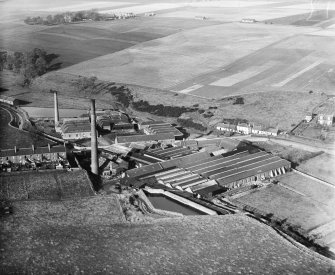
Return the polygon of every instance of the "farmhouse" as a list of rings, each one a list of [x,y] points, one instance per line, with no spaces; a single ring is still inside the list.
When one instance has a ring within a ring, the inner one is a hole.
[[[14,163],[19,164],[23,164],[27,162],[36,162],[34,161],[43,162],[48,161],[57,162],[60,158],[66,160],[66,150],[65,146],[52,146],[48,145],[48,147],[35,147],[33,144],[31,148],[20,148],[14,147],[14,149],[2,150],[0,152],[0,163],[3,164]]]
[[[252,129],[250,125],[246,123],[241,123],[237,125],[237,131],[243,134],[247,134],[245,135],[251,134],[251,129]]]
[[[88,117],[84,117],[86,118],[65,119],[64,118],[63,123],[61,127],[61,134],[63,139],[68,140],[72,140],[86,138],[90,138],[91,136],[91,125]]]
[[[312,120],[313,116],[311,115],[306,115],[305,117],[305,121],[308,122],[310,122]]]
[[[243,18],[241,21],[241,23],[256,23],[257,21],[255,19],[247,18]]]
[[[17,105],[18,101],[18,100],[12,97],[7,96],[3,95],[0,95],[0,102],[8,104],[13,106]]]
[[[333,125],[334,121],[334,116],[335,112],[333,107],[332,109],[332,106],[327,106],[326,108],[322,108],[321,112],[318,115],[318,122],[320,125],[331,126]]]

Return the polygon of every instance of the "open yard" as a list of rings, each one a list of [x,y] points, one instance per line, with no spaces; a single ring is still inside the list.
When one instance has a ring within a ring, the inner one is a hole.
[[[58,206],[54,203],[55,210],[50,209],[50,203],[34,206],[27,203],[13,204],[14,214],[1,220],[1,235],[2,251],[0,259],[2,273],[46,273],[51,274],[60,273],[147,274],[194,274],[205,273],[228,274],[279,274],[283,272],[295,274],[330,274],[333,270],[331,262],[317,257],[298,249],[266,226],[244,216],[230,215],[212,217],[208,216],[180,218],[159,220],[150,224],[122,224],[118,219],[118,215],[113,208],[117,208],[112,198],[94,198],[86,203],[82,201],[62,202]],[[40,210],[37,214],[35,209]]]

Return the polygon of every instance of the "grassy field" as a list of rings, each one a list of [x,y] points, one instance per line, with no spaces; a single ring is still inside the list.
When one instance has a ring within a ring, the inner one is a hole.
[[[306,232],[319,226],[329,222],[335,219],[334,206],[333,208],[335,195],[334,189],[300,175],[290,173],[278,178],[282,185],[273,185],[268,187],[236,199],[236,201],[249,205],[267,213],[272,213],[276,218],[286,219],[292,224],[299,226]]]
[[[37,172],[33,171],[24,173],[1,175],[0,178],[0,188],[1,200],[31,200],[42,199],[57,200],[66,198],[85,197],[94,195],[94,192],[91,187],[91,182],[83,171],[75,171],[71,172],[63,171],[47,171]]]
[[[33,143],[36,146],[47,146],[49,142],[51,144],[53,143],[41,137],[33,136],[28,133],[19,130],[8,125],[11,120],[10,114],[4,109],[0,107],[0,127],[1,131],[0,138],[0,149],[14,149],[14,146],[17,146],[19,148],[30,148]]]
[[[298,165],[299,168],[300,163],[301,163],[307,160],[314,160],[318,155],[322,154],[322,151],[317,149],[316,150],[315,152],[311,152],[303,149],[294,148],[290,146],[287,146],[279,144],[273,141],[261,141],[257,142],[253,142],[253,146],[254,145],[272,154],[280,156],[280,157],[288,160],[293,163]]]
[[[296,248],[267,227],[247,217],[234,215],[220,216],[214,218],[209,216],[171,219],[157,221],[151,224],[133,225],[120,224],[115,210],[110,214],[110,208],[116,207],[112,198],[95,198],[90,204],[82,201],[62,202],[58,209],[50,211],[46,203],[46,210],[39,204],[36,209],[41,209],[41,214],[35,212],[34,206],[24,203],[14,204],[14,214],[2,220],[1,227],[2,231],[1,238],[2,243],[1,264],[2,273],[70,273],[143,274],[180,274],[184,273],[191,274],[207,273],[228,274],[246,273],[261,274],[278,274],[284,272],[298,274],[330,274],[332,270],[331,263],[319,259]],[[97,209],[102,211],[92,213],[92,206]],[[72,207],[74,211],[65,211],[68,206]]]
[[[298,170],[305,172],[318,178],[322,179],[335,185],[335,173],[334,169],[335,165],[335,156],[333,155],[327,154],[323,154],[303,162],[299,165]]]

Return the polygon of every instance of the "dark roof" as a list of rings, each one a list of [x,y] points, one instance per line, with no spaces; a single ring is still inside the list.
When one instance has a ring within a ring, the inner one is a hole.
[[[212,185],[196,191],[193,192],[202,196],[205,196],[212,193],[218,193],[222,191],[222,192],[226,190],[224,187],[217,185]]]
[[[265,152],[259,152],[254,154],[244,153],[233,155],[228,157],[224,157],[215,161],[202,164],[195,167],[191,167],[190,169],[195,172],[207,174],[206,172],[211,173],[208,171],[211,171],[221,169],[232,166],[237,164],[241,166],[243,162],[249,161],[249,160],[253,161],[257,161],[254,159],[257,159],[261,157],[265,157],[268,158],[273,155],[271,155]]]
[[[149,141],[164,140],[168,140],[173,139],[175,138],[173,134],[171,133],[162,133],[164,134],[150,135],[141,135],[123,136],[117,136],[116,138],[118,143],[122,143],[141,142]]]
[[[0,157],[18,156],[27,155],[40,154],[55,153],[66,152],[66,148],[63,146],[51,146],[50,148],[50,152],[48,147],[38,147],[33,151],[32,147],[30,148],[18,148],[16,153],[14,149],[1,150],[0,153]]]
[[[179,147],[172,147],[163,149],[161,148],[150,150],[149,151],[144,153],[144,154],[148,154],[154,157],[156,157],[162,159],[167,159],[174,158],[186,155],[192,154],[195,153],[191,150],[190,149],[178,146]]]
[[[130,159],[132,159],[145,164],[151,164],[156,163],[161,161],[153,158],[148,157],[144,155],[133,153],[130,157]]]
[[[162,167],[165,168],[171,167],[173,166],[182,167],[192,162],[196,159],[198,160],[202,159],[206,159],[209,155],[209,153],[207,152],[199,152],[201,153],[197,153],[181,157],[166,161],[161,163]]]
[[[153,173],[154,172],[160,171],[164,169],[162,167],[159,162],[154,164],[148,165],[142,167],[129,170],[126,172],[129,177],[137,177]]]

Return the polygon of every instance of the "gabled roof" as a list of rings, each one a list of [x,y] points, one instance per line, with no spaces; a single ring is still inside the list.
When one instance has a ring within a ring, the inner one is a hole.
[[[18,156],[29,155],[38,154],[57,153],[66,152],[66,148],[63,146],[50,146],[50,152],[48,147],[36,147],[34,151],[33,150],[32,148],[18,148],[15,153],[15,150],[13,149],[0,150],[0,157]]]

